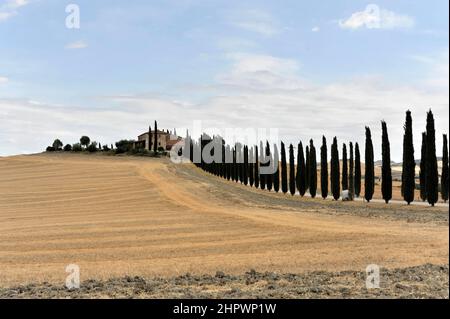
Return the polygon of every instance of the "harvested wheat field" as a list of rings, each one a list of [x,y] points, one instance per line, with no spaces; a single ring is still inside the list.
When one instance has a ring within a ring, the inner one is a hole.
[[[430,207],[394,204],[351,202],[347,203],[270,193],[219,179],[209,175],[191,165],[175,165],[167,158],[156,159],[143,157],[61,154],[42,154],[38,155],[0,158],[0,288],[46,282],[57,287],[63,287],[66,278],[65,267],[69,264],[79,264],[82,282],[90,279],[102,281],[127,276],[139,276],[147,278],[173,278],[189,273],[194,276],[214,275],[218,272],[233,276],[241,275],[254,268],[258,273],[293,274],[322,271],[337,273],[345,271],[364,272],[367,265],[376,264],[386,269],[399,269],[427,264],[442,265],[448,275],[449,240],[448,235],[448,206]],[[440,277],[437,283],[448,294],[448,276]],[[3,296],[12,296],[0,289]]]

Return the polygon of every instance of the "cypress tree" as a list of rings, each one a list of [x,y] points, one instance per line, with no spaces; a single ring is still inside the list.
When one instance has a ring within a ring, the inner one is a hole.
[[[258,147],[259,146],[255,145],[255,156],[254,173],[254,184],[255,188],[259,188],[259,160],[258,155],[259,155],[258,151]]]
[[[317,164],[316,149],[313,143],[313,141],[311,138],[310,143],[310,159],[309,163],[310,165],[309,169],[310,183],[310,194],[312,198],[315,198],[317,193]]]
[[[271,161],[272,156],[271,154],[269,142],[267,140],[266,145],[266,158],[267,162],[266,166],[268,169],[271,164],[272,166],[272,159]],[[266,180],[267,188],[270,192],[272,189],[272,182],[273,174],[269,174],[271,173],[267,174],[266,175]]]
[[[325,137],[324,135],[322,139],[321,154],[321,194],[323,199],[326,199],[328,196],[328,163],[327,146],[327,142]]]
[[[413,140],[412,121],[411,112],[408,110],[406,113],[406,118],[404,128],[403,153],[402,181],[402,195],[405,201],[409,204],[414,201],[415,183],[415,168],[414,151]]]
[[[305,150],[306,157],[305,161],[306,159],[305,168],[306,166],[305,173],[305,191],[309,189],[309,168],[310,162],[309,164],[310,155],[310,151],[309,146],[306,146],[306,152]]]
[[[426,133],[427,137],[426,150],[426,178],[427,200],[430,205],[434,206],[438,199],[438,171],[436,153],[435,131],[435,127],[433,114],[431,110],[427,114],[427,120]]]
[[[337,139],[338,138],[334,137],[333,142],[331,149],[331,191],[334,199],[337,200],[340,198],[340,172],[339,157]]]
[[[420,166],[420,172],[419,176],[420,182],[420,196],[422,200],[422,201],[426,201],[427,198],[426,193],[427,195],[426,184],[426,153],[427,155],[426,146],[426,142],[427,138],[426,136],[426,132],[423,132],[422,135],[421,157]]]
[[[301,175],[301,157],[302,147],[300,142],[298,145],[297,154],[297,158],[296,183],[296,187],[300,192],[300,187],[301,179],[300,181]]]
[[[235,182],[237,182],[237,158],[236,145],[233,149],[233,157],[232,174],[233,178],[231,179]]]
[[[360,154],[359,145],[358,143],[355,143],[355,195],[356,197],[360,197],[361,189],[361,158]]]
[[[390,145],[387,128],[387,125],[385,121],[382,121],[382,196],[387,204],[392,198],[392,175],[391,162],[390,149]]]
[[[353,152],[354,154],[353,148],[353,144],[351,141],[349,144],[349,159],[349,199],[352,200],[354,199],[355,188],[354,185],[354,157]]]
[[[248,170],[249,174],[249,182],[251,187],[253,187],[254,183],[254,148],[252,147],[250,148],[249,157],[249,166]]]
[[[348,190],[348,168],[347,149],[346,145],[344,142],[343,146],[342,171],[342,190]]]
[[[279,192],[280,188],[280,173],[279,152],[276,144],[274,144],[274,158],[275,172],[273,176],[274,191],[277,192]]]
[[[299,177],[299,183],[298,188],[299,192],[302,197],[305,195],[306,191],[306,168],[305,159],[304,155],[302,142],[300,142],[298,148],[299,146],[299,159],[298,159],[300,164],[297,168],[297,174]]]
[[[283,193],[286,194],[288,190],[287,177],[287,167],[286,158],[285,145],[282,141],[281,143],[281,188]]]
[[[447,136],[445,133],[443,136],[443,148],[442,163],[441,184],[441,196],[445,203],[447,201],[449,197],[449,164],[448,145]]]
[[[295,168],[294,153],[293,146],[294,145],[290,144],[289,151],[289,187],[291,195],[294,195],[296,191],[295,176]]]
[[[265,190],[266,186],[266,175],[261,173],[261,167],[265,167],[266,166],[266,162],[267,160],[265,154],[264,147],[262,142],[260,142],[260,188],[263,190]]]
[[[375,179],[374,168],[374,158],[373,145],[372,141],[370,128],[366,126],[366,134],[365,157],[365,198],[368,203],[372,200],[374,191],[375,182],[374,177]]]
[[[156,120],[155,123],[154,127],[155,127],[154,141],[153,145],[154,149],[154,153],[157,154],[158,148],[158,138],[157,140],[158,135],[157,122]]]
[[[229,181],[231,178],[231,169],[232,163],[226,163],[226,170],[227,180]],[[231,156],[232,156],[231,152],[230,147],[231,146],[227,145],[226,149],[228,161],[229,162],[233,161]]]
[[[248,167],[249,163],[248,156],[248,147],[246,146],[244,146],[244,185],[248,185]]]

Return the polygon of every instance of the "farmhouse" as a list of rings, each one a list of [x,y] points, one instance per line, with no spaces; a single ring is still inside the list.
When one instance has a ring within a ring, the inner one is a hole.
[[[153,145],[155,138],[156,133],[157,135],[158,150],[161,148],[166,151],[170,151],[175,144],[182,140],[182,138],[178,136],[174,133],[168,130],[164,131],[165,130],[159,130],[155,133],[154,129],[151,132],[151,141],[149,137],[149,132],[146,132],[138,136],[138,140],[134,144],[134,149],[146,149],[148,150],[153,149]]]

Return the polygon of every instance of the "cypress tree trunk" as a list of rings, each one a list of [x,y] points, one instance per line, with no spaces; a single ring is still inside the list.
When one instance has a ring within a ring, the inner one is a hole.
[[[249,174],[249,182],[251,187],[253,187],[254,183],[254,148],[252,147],[250,148],[249,157],[249,166],[248,170]]]
[[[338,200],[340,197],[340,174],[339,155],[338,150],[337,139],[338,138],[334,137],[332,146],[331,151],[331,189],[334,200]]]
[[[392,171],[391,166],[390,145],[386,122],[382,120],[382,196],[387,204],[392,198]]]
[[[344,142],[343,146],[342,171],[342,190],[348,190],[348,168],[347,149],[346,145]]]
[[[315,198],[317,193],[317,162],[316,151],[312,138],[310,141],[310,165],[309,169],[310,183],[310,193],[312,198]]]
[[[427,139],[426,134],[426,132],[423,132],[422,135],[421,157],[420,166],[420,196],[423,202],[427,200],[426,179],[426,153],[427,155],[426,146]]]
[[[154,141],[153,145],[154,149],[154,153],[157,154],[158,148],[157,135],[158,137],[157,121],[155,121],[155,125],[154,126],[155,128]]]
[[[271,156],[270,146],[268,142],[266,142],[266,158],[267,162],[266,166],[268,169],[271,164],[272,166],[271,161]],[[267,188],[270,192],[272,189],[272,180],[273,174],[266,174],[266,180]]]
[[[448,145],[447,136],[445,133],[443,136],[443,148],[442,163],[441,186],[441,196],[445,203],[447,201],[449,197],[449,164]]]
[[[309,189],[309,163],[310,153],[309,146],[306,146],[306,153],[305,151],[306,156],[306,160],[305,167],[306,167],[305,174],[305,191]]]
[[[354,199],[354,195],[355,191],[354,186],[354,165],[353,144],[351,141],[349,144],[349,159],[350,157],[349,164],[349,199],[352,200]]]
[[[289,165],[290,163],[289,170],[289,186],[290,192],[292,196],[294,195],[296,191],[295,178],[295,166],[294,153],[293,146],[294,145],[290,144],[289,151]]]
[[[426,130],[427,134],[426,153],[426,178],[427,200],[430,205],[434,206],[438,199],[438,171],[436,153],[435,130],[434,119],[432,111],[430,110],[427,115],[427,125]]]
[[[259,156],[258,147],[256,144],[255,149],[255,156],[254,173],[254,177],[255,183],[254,181],[255,188],[259,188]]]
[[[274,191],[277,192],[279,192],[280,188],[280,173],[279,152],[276,144],[274,144],[274,158],[275,172],[273,176]]]
[[[365,158],[365,198],[367,202],[371,201],[373,197],[375,182],[374,177],[375,179],[374,172],[374,160],[373,145],[372,141],[370,128],[366,126],[366,135]]]
[[[287,167],[286,158],[285,145],[282,141],[281,144],[281,183],[282,191],[285,195],[286,194],[288,190],[287,177]]]
[[[408,110],[406,113],[406,118],[404,128],[403,155],[402,182],[402,194],[405,201],[409,204],[414,201],[415,181],[415,170],[414,149],[413,142],[412,121],[411,112]]]
[[[361,162],[360,155],[359,144],[357,143],[355,143],[355,195],[357,198],[360,197],[361,189]]]
[[[298,185],[299,192],[302,197],[305,195],[306,191],[306,168],[305,159],[304,155],[302,142],[300,142],[299,145],[299,156],[300,166],[297,167],[297,173],[299,176],[299,187]]]
[[[328,196],[328,163],[327,146],[327,142],[325,137],[324,135],[322,139],[321,154],[321,194],[323,199],[326,199]]]

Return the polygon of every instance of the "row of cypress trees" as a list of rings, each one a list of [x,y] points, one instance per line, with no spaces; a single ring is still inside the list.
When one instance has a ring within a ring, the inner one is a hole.
[[[288,150],[289,162],[287,162],[286,145],[281,141],[281,152],[275,144],[272,152],[269,142],[251,147],[237,143],[233,147],[226,145],[223,140],[203,134],[199,143],[193,143],[189,136],[190,158],[192,162],[194,149],[198,149],[201,155],[204,149],[210,142],[222,148],[222,158],[215,158],[211,147],[211,154],[214,159],[211,163],[205,162],[203,158],[196,165],[204,170],[220,177],[264,190],[286,193],[293,195],[297,192],[303,197],[308,189],[312,198],[316,197],[318,185],[316,149],[312,138],[305,149],[301,141],[297,147],[296,163],[294,153],[294,145],[290,144]],[[333,198],[337,201],[341,196],[341,190],[348,190],[348,200],[361,196],[362,173],[360,149],[358,143],[349,143],[349,150],[343,143],[342,152],[342,166],[340,160],[338,142],[335,136],[331,148],[330,170],[328,170],[328,149],[326,137],[323,136],[320,151],[320,183],[321,195],[324,199],[328,197],[329,189]],[[427,113],[427,127],[423,135],[420,177],[420,195],[423,200],[427,200],[433,206],[438,200],[438,171],[436,154],[434,120],[431,110]],[[404,128],[403,149],[403,163],[401,192],[404,199],[409,205],[414,200],[415,182],[415,167],[411,112],[407,110]],[[387,204],[392,198],[392,174],[389,136],[386,122],[382,120],[382,164],[381,187],[382,197]],[[373,198],[375,187],[375,176],[374,153],[371,130],[365,127],[365,138],[364,199],[369,203]],[[447,135],[444,135],[443,156],[443,164],[441,180],[441,196],[444,201],[448,201],[448,154]],[[262,174],[260,170],[274,164],[270,174]]]

